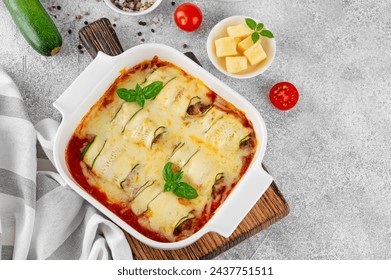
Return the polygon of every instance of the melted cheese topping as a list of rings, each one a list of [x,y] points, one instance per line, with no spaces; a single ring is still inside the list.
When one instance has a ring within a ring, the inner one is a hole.
[[[186,113],[192,98],[197,97],[203,104],[213,104],[207,94],[211,92],[201,81],[187,74],[174,65],[167,63],[160,67],[148,67],[143,70],[139,69],[119,81],[115,88],[134,89],[137,83],[144,87],[155,81],[163,81],[164,87],[154,100],[147,100],[143,109],[136,103],[126,102],[118,97],[115,91],[109,91],[96,103],[85,117],[75,133],[80,139],[93,139],[81,162],[83,173],[90,185],[96,186],[114,203],[120,203],[125,208],[131,209],[135,215],[140,216],[140,223],[145,227],[164,236],[172,242],[176,239],[174,232],[179,222],[190,217],[200,217],[205,209],[209,209],[212,197],[212,188],[219,173],[224,175],[224,184],[228,189],[239,180],[244,158],[254,151],[240,148],[240,141],[254,131],[251,127],[245,127],[237,115],[224,111],[215,106],[201,114],[193,116]],[[184,172],[183,181],[194,187],[198,193],[198,197],[191,200],[180,199],[171,192],[163,192],[164,180],[162,176],[163,167],[169,161]],[[155,139],[158,132],[159,138]]]

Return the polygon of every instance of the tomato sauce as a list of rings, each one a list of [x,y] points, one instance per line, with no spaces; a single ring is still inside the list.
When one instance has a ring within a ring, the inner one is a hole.
[[[81,152],[86,143],[87,139],[81,139],[74,135],[73,135],[69,142],[66,152],[66,161],[70,172],[72,176],[81,187],[88,193],[121,219],[132,227],[140,233],[149,238],[157,241],[166,242],[170,242],[165,237],[160,234],[145,228],[137,221],[139,217],[134,214],[131,209],[125,208],[121,205],[117,203],[110,202],[106,194],[100,191],[97,186],[91,186],[88,182],[83,173],[81,165]]]

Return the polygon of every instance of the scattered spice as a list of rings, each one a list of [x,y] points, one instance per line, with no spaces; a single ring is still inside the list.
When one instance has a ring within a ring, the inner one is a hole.
[[[80,15],[76,15],[75,18],[77,20],[79,20],[83,17]]]
[[[143,21],[139,21],[138,23],[140,24],[138,25],[145,26],[147,23]]]
[[[176,3],[173,1],[170,3],[174,6]]]
[[[57,6],[57,10],[61,10],[61,6]]]
[[[82,45],[78,45],[77,47],[80,51],[83,47]]]
[[[116,27],[116,24],[114,22],[113,27]]]
[[[156,31],[153,29],[151,29],[151,32],[154,33]]]
[[[188,45],[187,44],[183,44],[183,48],[188,48]]]
[[[142,32],[138,32],[137,34],[138,36],[142,36]]]
[[[119,9],[126,12],[137,12],[146,10],[152,6],[155,2],[157,0],[111,0],[112,3]]]
[[[143,38],[142,37],[141,42],[145,42],[145,39]]]
[[[72,32],[71,28],[70,30],[69,28],[68,33],[71,34]]]
[[[160,21],[159,20],[157,17],[154,17],[152,20],[153,23],[156,24]]]
[[[88,25],[88,21],[84,21],[84,24],[87,25]]]

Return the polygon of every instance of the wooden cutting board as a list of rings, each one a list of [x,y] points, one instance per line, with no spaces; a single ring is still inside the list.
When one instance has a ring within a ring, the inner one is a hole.
[[[126,237],[132,250],[134,259],[153,260],[191,259],[211,259],[246,239],[263,230],[286,216],[289,212],[289,207],[287,203],[274,182],[270,186],[248,214],[229,238],[225,238],[215,233],[209,233],[205,235],[195,243],[185,248],[177,250],[166,250],[168,251],[154,249],[140,242],[125,232]],[[79,33],[80,40],[86,49],[93,58],[97,55],[98,51],[114,56],[122,53],[123,49],[113,28],[110,22],[107,18],[102,18],[81,29]],[[194,54],[189,52],[184,54],[199,63]]]

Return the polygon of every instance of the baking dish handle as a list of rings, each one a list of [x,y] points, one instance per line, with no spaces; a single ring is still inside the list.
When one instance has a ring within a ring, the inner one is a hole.
[[[68,88],[53,104],[56,109],[60,111],[63,117],[70,116],[86,98],[86,96],[90,91],[90,89],[96,87],[96,81],[100,81],[109,71],[113,65],[112,61],[112,57],[103,53],[104,52],[99,52],[97,56],[89,65],[80,75]],[[95,77],[92,80],[91,77]]]
[[[227,200],[222,205],[213,218],[213,223],[211,220],[210,231],[216,232],[225,237],[229,237],[234,231],[243,219],[256,203],[266,190],[272,183],[273,179],[261,166],[254,166],[248,170],[240,183],[242,186],[234,190],[232,194],[228,196]]]

